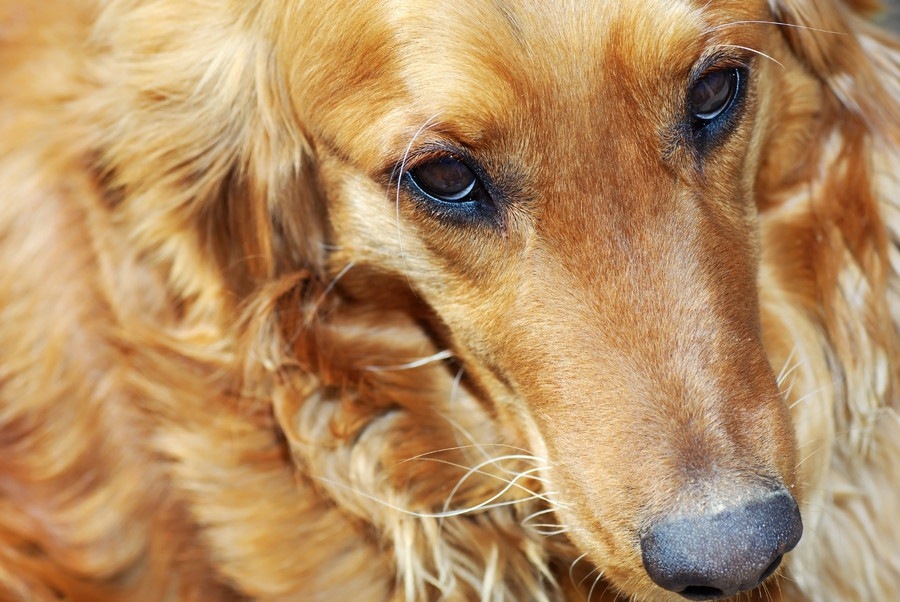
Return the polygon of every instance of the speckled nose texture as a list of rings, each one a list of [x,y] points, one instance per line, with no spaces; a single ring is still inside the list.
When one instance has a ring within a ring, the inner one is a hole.
[[[740,591],[754,588],[775,571],[784,554],[795,547],[803,533],[798,504],[785,489],[780,488],[736,505],[726,506],[709,513],[671,516],[656,524],[641,537],[641,547],[644,566],[651,579],[660,586],[692,600],[712,600],[726,598]]]

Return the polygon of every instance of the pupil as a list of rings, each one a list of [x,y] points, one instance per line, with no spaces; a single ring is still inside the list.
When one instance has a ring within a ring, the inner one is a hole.
[[[474,175],[468,167],[460,161],[450,157],[443,157],[414,170],[414,176],[425,191],[441,200],[448,201],[456,201],[464,199],[475,187],[476,179]]]
[[[694,117],[703,120],[711,120],[718,116],[728,105],[733,95],[736,84],[736,70],[718,71],[710,73],[699,80],[693,89],[691,97],[692,110]]]

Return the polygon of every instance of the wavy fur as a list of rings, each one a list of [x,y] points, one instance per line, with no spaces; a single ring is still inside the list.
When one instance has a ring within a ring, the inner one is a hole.
[[[771,0],[766,3],[620,3],[607,13],[565,2],[544,11],[507,3],[314,2],[170,0],[44,1],[0,1],[0,462],[0,598],[14,600],[678,600],[649,581],[634,545],[641,522],[666,512],[682,484],[667,470],[679,427],[643,428],[661,416],[628,395],[685,389],[673,374],[707,374],[699,359],[673,359],[669,342],[679,340],[717,371],[716,389],[733,395],[733,411],[700,401],[698,445],[723,450],[718,460],[739,488],[753,469],[773,474],[800,499],[806,534],[777,576],[743,597],[776,600],[890,600],[900,584],[900,421],[897,410],[900,346],[900,45],[864,20],[864,3]],[[700,170],[663,121],[670,107],[640,73],[659,73],[658,89],[682,90],[687,60],[712,45],[754,46],[752,116]],[[459,234],[414,209],[392,170],[414,164],[422,142],[464,141],[504,183],[524,181],[499,242],[483,229]],[[562,214],[589,193],[600,199],[611,190],[631,190],[649,231],[625,224],[621,240],[579,231],[603,209]],[[734,202],[660,221],[653,202],[675,185]],[[640,290],[597,266],[627,247]],[[654,175],[656,149],[644,142],[666,139],[667,176]],[[693,259],[706,253],[719,279],[708,287]],[[633,330],[614,345],[603,333],[621,323]],[[630,107],[631,128],[619,129],[621,107]],[[593,80],[606,86],[588,110]],[[572,47],[601,61],[574,62]],[[546,198],[558,199],[558,209],[535,209]],[[676,277],[659,270],[658,248]],[[683,287],[708,305],[675,294]],[[673,405],[673,426],[685,415]]]

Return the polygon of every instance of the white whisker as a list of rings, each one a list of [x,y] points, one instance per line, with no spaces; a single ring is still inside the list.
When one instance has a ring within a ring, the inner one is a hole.
[[[577,564],[587,556],[587,551],[579,556],[571,563],[568,571],[570,582],[577,587],[581,584],[575,584],[574,575],[574,569]]]
[[[515,479],[507,479],[502,476],[481,470],[475,470],[461,464],[440,458],[435,458],[421,457],[420,461],[427,461],[447,465],[465,470],[469,474],[477,474],[491,478],[507,484],[512,483]],[[515,487],[533,495],[539,494],[531,489],[517,482]],[[528,475],[529,479],[544,484],[548,484],[549,480],[533,475]],[[520,475],[524,474],[503,469],[509,474],[514,475]],[[542,468],[536,468],[535,470],[539,470]]]
[[[796,463],[796,468],[799,470],[806,461],[820,452],[823,448],[823,446],[819,446]]]
[[[539,516],[545,515],[546,514],[551,513],[555,510],[552,508],[547,508],[533,513],[528,516],[522,520],[522,524],[527,524],[533,519]]]
[[[793,390],[794,383],[792,382],[788,387],[788,388],[781,392],[781,396],[784,402],[787,403]]]
[[[601,580],[603,575],[603,571],[600,571],[595,578],[591,587],[588,593],[588,597],[587,598],[588,602],[592,599],[594,591],[597,585]]]
[[[465,436],[472,443],[468,445],[459,445],[423,453],[404,460],[400,463],[425,458],[431,455],[453,451],[464,451],[468,449],[474,449],[480,452],[481,456],[489,463],[495,463],[509,458],[530,460],[549,468],[552,464],[545,459],[533,455],[527,449],[517,446],[501,443],[477,443],[475,438],[468,433],[465,429],[454,420],[445,416],[444,419]],[[494,458],[487,452],[487,448],[503,448],[520,453],[513,456],[503,456]],[[508,469],[501,465],[496,467],[513,476],[517,471]],[[533,476],[531,478],[540,482],[547,482],[543,477]]]
[[[520,488],[524,487],[518,481],[527,477],[532,473],[545,469],[545,467],[537,467],[516,474],[500,491],[489,498],[485,501],[472,507],[470,511],[478,510],[500,498],[512,489],[517,487]],[[477,473],[482,468],[493,462],[487,461],[476,466],[460,478],[448,496],[444,508],[444,512],[447,512],[454,496],[471,475]],[[535,493],[529,489],[525,488],[529,492],[533,493],[532,499],[542,499],[551,503],[551,500],[545,498],[544,495]]]
[[[340,279],[353,268],[355,264],[352,260],[340,270],[331,280],[315,302],[313,306],[313,310],[309,315],[314,315],[330,293],[333,291]]]
[[[791,367],[789,372],[788,367],[791,363],[798,348],[796,344],[791,350],[788,356],[785,360],[779,373],[776,377],[776,383],[780,389],[786,377],[800,364],[800,362]]]
[[[740,21],[735,21],[714,26],[706,29],[706,33],[716,31],[734,26],[759,24],[760,25],[771,25],[781,27],[791,28],[835,35],[849,35],[845,32],[835,31],[817,28],[805,25],[788,23],[774,21],[756,20],[744,20]]]
[[[599,571],[601,575],[603,573],[601,572],[599,567],[594,567],[591,571],[586,574],[577,585],[577,587],[581,587],[593,574],[598,572]]]
[[[462,451],[468,449],[482,449],[488,447],[498,447],[512,450],[521,453],[501,456],[493,458],[487,458],[489,463],[511,459],[520,460],[529,460],[547,466],[546,460],[530,454],[526,450],[519,447],[501,443],[489,443],[487,444],[477,444],[454,446],[435,450],[418,454],[400,462],[400,464],[411,461],[426,458],[429,456],[452,451]]]
[[[783,385],[793,372],[805,364],[806,362],[802,361],[798,361],[788,370],[783,372],[779,377],[776,384],[780,387]]]
[[[739,45],[731,44],[720,44],[716,46],[722,47],[735,48],[745,50],[754,53],[770,60],[781,67],[783,70],[786,67],[781,62],[769,55],[758,50],[748,47]]]
[[[395,201],[395,216],[398,240],[398,247],[400,255],[405,261],[405,255],[403,247],[401,221],[400,206],[401,190],[403,177],[405,169],[412,147],[419,135],[426,130],[439,115],[438,112],[427,119],[417,130],[410,140],[404,152],[397,175],[397,179]]]
[[[835,384],[831,383],[818,388],[802,396],[789,405],[789,409],[793,409],[796,405],[797,406],[831,387]]]
[[[350,486],[325,477],[316,477],[316,480],[346,491],[390,509],[411,517],[425,519],[442,519],[469,514],[476,511],[484,511],[509,506],[539,499],[544,499],[539,495],[535,494],[526,498],[494,502],[514,485],[510,485],[502,491],[484,502],[468,508],[433,513],[413,511],[377,497]]]
[[[466,446],[476,449],[485,460],[491,458],[483,444],[479,444],[476,438],[461,424],[456,420],[446,415],[441,416],[453,427],[454,437],[458,444],[458,449],[465,450],[460,440],[459,435],[460,434],[471,443],[471,446]],[[454,377],[451,386],[449,397],[449,406],[454,406],[460,392],[461,381],[464,374],[464,368],[461,366]]]
[[[434,354],[404,364],[383,366],[368,366],[364,368],[367,371],[377,372],[382,371],[407,370],[421,367],[434,362],[453,358],[454,354],[449,350],[444,350]]]

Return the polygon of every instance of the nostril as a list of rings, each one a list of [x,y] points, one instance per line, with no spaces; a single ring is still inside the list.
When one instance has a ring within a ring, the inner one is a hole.
[[[700,585],[689,585],[679,592],[682,596],[690,600],[702,601],[709,600],[716,600],[724,598],[729,595],[720,588]],[[783,559],[783,555],[779,555],[765,570],[759,580],[760,583],[764,581],[775,572]]]
[[[722,599],[757,586],[777,569],[784,554],[796,545],[802,532],[799,510],[793,497],[782,487],[713,513],[685,514],[669,517],[648,530],[641,538],[642,557],[647,573],[656,584],[692,600]],[[715,507],[717,500],[704,499],[694,507]]]
[[[765,570],[759,580],[760,583],[764,581],[776,571],[781,562],[783,558],[783,554],[777,556],[774,560]]]
[[[730,595],[720,588],[700,585],[689,585],[678,593],[690,600],[701,601],[722,599]],[[775,572],[783,559],[783,555],[779,555],[765,570],[759,580],[760,583],[764,581]]]
[[[679,593],[684,597],[690,600],[695,600],[699,601],[720,599],[726,597],[726,593],[722,590],[718,588],[705,586],[688,586]]]

